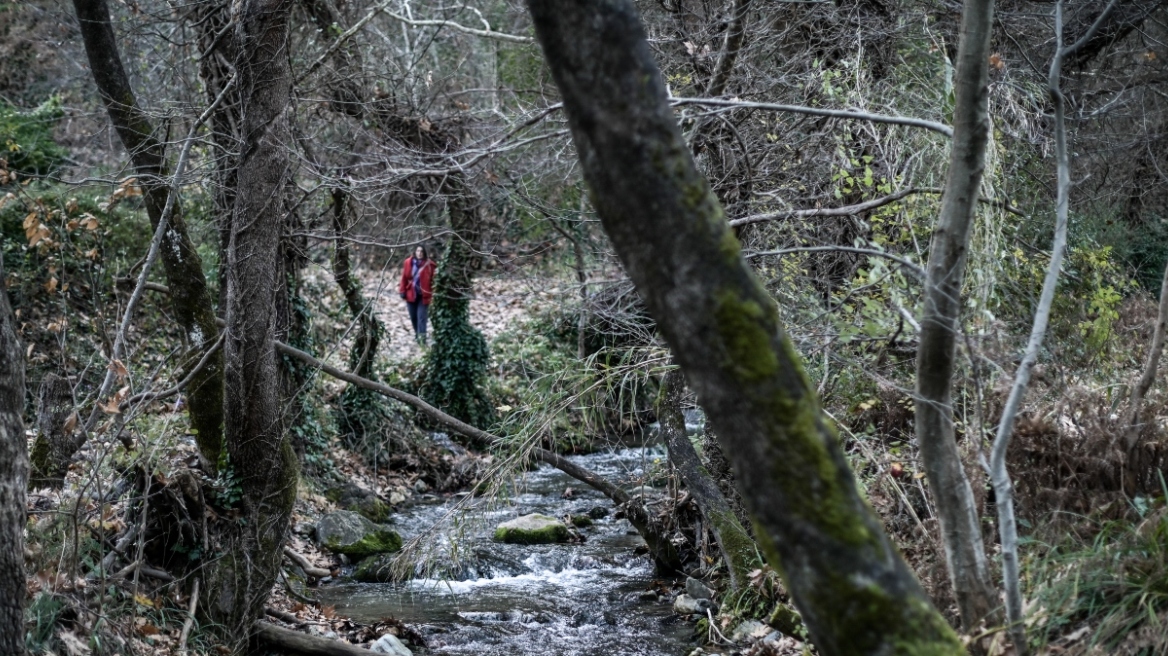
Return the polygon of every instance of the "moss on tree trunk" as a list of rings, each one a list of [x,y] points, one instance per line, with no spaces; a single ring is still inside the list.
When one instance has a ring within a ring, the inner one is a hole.
[[[686,433],[685,422],[680,406],[685,381],[679,370],[673,370],[666,375],[662,385],[658,416],[671,460],[677,468],[686,486],[715,535],[728,569],[731,587],[738,591],[748,584],[750,572],[761,566],[758,551],[754,541],[735,515],[729,503],[705,467]]]
[[[793,345],[780,324],[776,305],[748,268],[707,181],[698,173],[682,138],[634,5],[628,0],[528,0],[536,32],[562,96],[578,155],[596,208],[620,258],[721,437],[768,561],[777,566],[822,655],[963,654],[955,634],[934,608],[860,494],[832,424],[825,417]]]

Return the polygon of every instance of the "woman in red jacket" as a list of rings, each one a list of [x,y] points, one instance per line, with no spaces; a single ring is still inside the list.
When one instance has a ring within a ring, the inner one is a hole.
[[[416,342],[426,346],[426,338],[428,307],[432,299],[432,288],[435,265],[428,257],[424,247],[418,245],[413,255],[405,260],[399,286],[399,294],[407,303],[410,320],[414,330]]]

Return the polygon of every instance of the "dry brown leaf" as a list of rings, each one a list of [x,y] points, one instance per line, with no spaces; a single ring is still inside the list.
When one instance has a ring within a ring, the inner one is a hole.
[[[108,366],[108,369],[115,374],[116,378],[120,381],[124,379],[128,376],[128,369],[121,360],[113,359]]]
[[[100,409],[107,414],[120,414],[119,402],[116,396],[109,398],[106,404],[99,404]]]
[[[161,631],[158,627],[148,622],[137,627],[137,632],[146,637],[159,635]]]

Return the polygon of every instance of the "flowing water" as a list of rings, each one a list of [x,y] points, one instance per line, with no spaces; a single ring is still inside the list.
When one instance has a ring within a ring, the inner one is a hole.
[[[320,589],[322,601],[336,605],[339,613],[361,621],[374,621],[390,615],[412,626],[426,637],[429,651],[438,654],[574,656],[678,656],[692,650],[692,625],[677,620],[667,603],[641,598],[656,579],[648,557],[634,553],[643,543],[626,520],[612,518],[612,505],[605,497],[546,465],[525,474],[508,503],[474,513],[475,521],[465,521],[458,548],[464,562],[442,579],[420,578],[397,584],[344,584]],[[536,512],[563,518],[567,514],[600,514],[601,507],[610,513],[580,531],[585,538],[584,543],[553,545],[510,545],[493,542],[491,535],[496,524],[521,515]],[[630,487],[638,485],[651,461],[665,456],[661,451],[639,448],[571,457],[574,462]],[[449,511],[451,502],[435,499],[395,515],[395,527],[407,540],[424,532]],[[566,488],[574,490],[570,499],[561,498]]]

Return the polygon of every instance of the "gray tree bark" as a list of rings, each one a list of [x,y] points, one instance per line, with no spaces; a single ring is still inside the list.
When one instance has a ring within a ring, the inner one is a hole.
[[[23,656],[25,634],[23,616],[26,587],[24,563],[25,491],[29,468],[22,416],[24,405],[24,354],[15,331],[15,319],[2,281],[6,280],[2,259],[0,259],[0,655]]]
[[[940,214],[931,242],[917,362],[916,427],[921,456],[937,509],[950,579],[955,593],[963,627],[970,632],[997,607],[991,583],[975,498],[958,452],[954,425],[951,389],[962,306],[962,288],[969,239],[984,171],[989,134],[988,77],[993,0],[967,0],[963,16],[955,82],[954,127],[949,169]]]
[[[1055,228],[1051,248],[1051,255],[1026,348],[1015,374],[1010,393],[1004,406],[991,452],[989,471],[995,495],[1002,560],[1002,575],[1009,631],[1016,653],[1020,656],[1027,656],[1028,650],[1021,584],[1017,525],[1013,503],[1014,489],[1006,464],[1006,458],[1016,418],[1044,339],[1067,245],[1071,180],[1065,120],[1066,102],[1060,86],[1063,61],[1085,46],[1119,5],[1121,0],[1112,0],[1096,19],[1091,28],[1072,45],[1063,48],[1063,1],[1057,0],[1055,7],[1055,40],[1057,49],[1048,73],[1048,90],[1054,109],[1054,128],[1057,187]]]
[[[223,555],[207,565],[208,602],[203,606],[223,640],[238,653],[244,652],[253,622],[262,615],[265,602],[278,573],[297,482],[296,461],[284,427],[284,401],[275,350],[278,323],[277,306],[283,289],[280,242],[285,210],[283,197],[292,168],[288,156],[290,141],[286,112],[291,92],[288,45],[290,0],[249,0],[241,6],[237,28],[238,57],[235,65],[241,87],[243,142],[238,173],[239,184],[227,255],[227,307],[225,349],[225,445],[230,469],[242,488],[243,521],[223,524],[218,541]]]
[[[933,607],[857,489],[833,425],[825,417],[793,345],[780,324],[774,301],[751,273],[707,181],[697,172],[669,105],[662,76],[654,62],[635,8],[629,0],[528,0],[537,35],[561,94],[580,162],[596,208],[618,254],[710,418],[714,420],[738,478],[745,502],[755,520],[764,552],[782,574],[819,650],[827,656],[907,653],[960,654],[964,651],[950,627]]]

